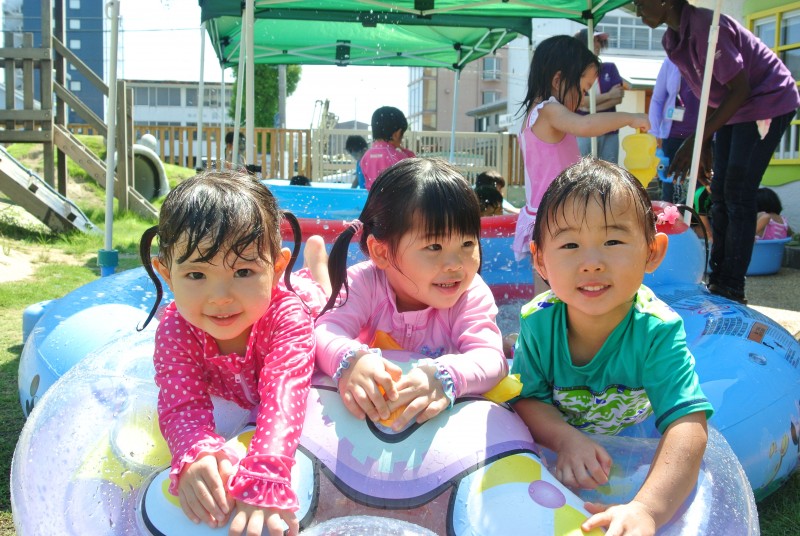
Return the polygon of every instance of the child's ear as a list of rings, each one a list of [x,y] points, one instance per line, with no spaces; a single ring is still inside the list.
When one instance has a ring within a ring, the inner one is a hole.
[[[367,236],[367,246],[370,258],[379,269],[385,269],[390,265],[389,248],[386,243],[377,239],[372,235]]]
[[[655,271],[664,259],[668,246],[668,236],[663,233],[656,233],[654,241],[650,246],[650,253],[645,268],[645,273],[651,273]]]
[[[172,290],[172,284],[170,272],[168,268],[160,261],[158,257],[153,257],[151,260],[151,264],[153,268],[162,278],[166,283],[168,287]]]
[[[286,268],[291,257],[291,251],[287,248],[281,248],[278,256],[274,260],[275,284],[279,280]]]
[[[541,249],[536,247],[535,242],[531,241],[530,246],[534,268],[538,272],[542,279],[546,281],[548,280],[543,260],[542,255]]]

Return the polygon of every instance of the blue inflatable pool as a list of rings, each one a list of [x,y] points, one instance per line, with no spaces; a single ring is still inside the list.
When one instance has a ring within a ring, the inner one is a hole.
[[[153,301],[153,288],[142,268],[100,279],[34,311],[27,324],[39,317],[27,338],[20,363],[19,386],[21,404],[30,417],[18,444],[12,472],[15,521],[19,528],[31,527],[31,533],[138,534],[139,527],[126,532],[118,527],[138,527],[143,489],[166,462],[154,415],[155,387],[152,382],[152,326],[140,333],[135,332]],[[704,517],[703,528],[687,529],[676,520],[674,534],[750,534],[757,525],[747,480],[759,498],[777,488],[798,465],[800,425],[800,345],[775,322],[752,309],[706,293],[700,282],[705,261],[703,247],[692,233],[677,225],[671,232],[667,258],[655,273],[647,276],[645,283],[682,315],[702,386],[717,410],[710,423],[721,434],[714,439],[719,449],[710,449],[706,459],[709,479],[727,482],[731,498],[701,485],[687,507],[698,505],[702,513],[718,499],[727,501],[723,512],[736,512],[728,522]],[[484,275],[501,303],[511,298],[531,297],[529,265],[509,263],[513,218],[490,218],[482,237]],[[615,459],[634,459],[645,445],[655,448],[655,426],[647,422],[628,431],[643,438],[641,446],[628,437],[611,446],[636,450]],[[44,519],[31,513],[48,501],[53,505],[77,504],[91,512],[98,526],[72,513],[76,508],[56,507],[67,519]],[[642,482],[646,469],[633,469],[621,463],[622,474],[607,493],[610,499]],[[485,450],[483,459],[454,479],[461,483],[480,477],[484,482],[486,461],[511,451],[503,447],[499,451]],[[345,225],[343,221],[304,219],[304,236],[316,231],[333,236]],[[346,523],[371,523],[386,517],[376,509],[349,511]],[[236,438],[248,420],[235,412],[224,417],[226,437]],[[740,467],[723,453],[729,444],[747,476],[717,476],[715,467]],[[463,522],[447,517],[457,535],[493,533],[490,529],[463,528],[480,521]],[[530,479],[523,484],[533,495],[546,488],[548,497],[560,495]],[[493,415],[513,415],[498,405],[480,405]],[[479,495],[464,496],[464,502],[490,500],[488,487]],[[336,512],[328,517],[315,513],[313,523],[338,522]],[[414,523],[396,513],[407,509],[410,503],[392,511],[399,522]],[[307,447],[316,468],[322,454]],[[82,522],[97,532],[77,530]],[[392,455],[390,450],[380,451],[379,460]],[[334,480],[335,489],[353,487]],[[426,529],[440,534],[441,524]],[[513,462],[514,470],[531,477]],[[128,414],[135,424],[126,428]],[[502,504],[506,496],[501,494],[495,504]],[[430,488],[425,496],[439,496]],[[414,508],[424,506],[415,498]]]

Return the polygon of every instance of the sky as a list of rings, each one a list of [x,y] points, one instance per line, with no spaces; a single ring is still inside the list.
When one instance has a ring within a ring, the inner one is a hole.
[[[122,67],[118,77],[127,79],[188,81],[199,80],[201,47],[200,10],[197,0],[122,0],[120,10],[123,19],[121,27]],[[316,101],[330,100],[329,111],[337,115],[340,121],[357,120],[369,124],[373,110],[387,104],[408,112],[408,69],[396,67],[368,67],[304,66],[300,81],[293,95],[287,99],[287,128],[309,128],[314,115]],[[204,80],[219,82],[222,71],[206,34]],[[226,81],[233,81],[233,72],[229,68],[226,72]]]

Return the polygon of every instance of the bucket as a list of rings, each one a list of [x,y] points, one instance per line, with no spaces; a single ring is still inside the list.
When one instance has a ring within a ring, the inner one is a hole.
[[[767,275],[776,273],[781,268],[783,257],[785,244],[792,239],[788,237],[787,238],[766,240],[756,240],[751,259],[746,275],[750,276],[755,275]]]

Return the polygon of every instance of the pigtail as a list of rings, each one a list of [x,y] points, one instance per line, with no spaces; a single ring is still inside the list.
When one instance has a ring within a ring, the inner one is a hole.
[[[331,250],[328,261],[328,270],[331,282],[331,296],[317,317],[321,316],[326,312],[334,308],[343,286],[345,290],[343,301],[337,306],[345,305],[349,290],[347,279],[347,271],[348,249],[353,237],[362,228],[360,220],[355,220],[352,224],[345,229],[337,238]]]
[[[141,237],[139,250],[140,258],[144,268],[150,278],[153,282],[156,289],[156,300],[147,318],[141,326],[136,328],[138,332],[144,330],[153,318],[163,296],[163,288],[160,279],[153,269],[151,261],[151,249],[153,240],[158,234],[158,225],[146,229]]]
[[[302,233],[299,222],[294,214],[289,211],[284,210],[282,213],[283,218],[287,221],[292,229],[294,245],[290,259],[284,272],[284,282],[286,287],[289,291],[294,292],[290,282],[290,275],[298,258],[301,246],[302,238]]]

